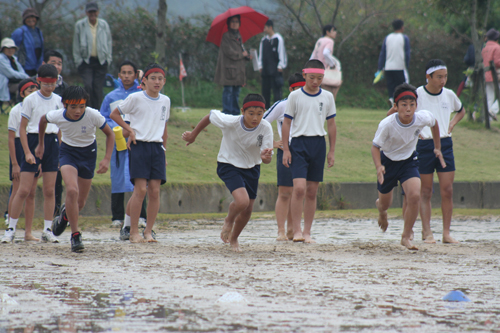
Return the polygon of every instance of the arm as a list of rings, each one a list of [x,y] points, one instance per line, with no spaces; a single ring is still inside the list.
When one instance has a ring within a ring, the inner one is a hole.
[[[106,148],[105,155],[103,159],[99,164],[99,169],[98,167],[97,173],[100,174],[106,173],[109,167],[109,165],[115,141],[114,134],[110,127],[107,124],[101,129],[106,136]]]
[[[441,146],[440,137],[439,126],[437,121],[435,121],[435,125],[431,127],[431,130],[433,138],[434,146],[434,151],[435,155],[439,160],[441,164],[441,165],[444,169],[446,166],[443,156],[441,152]]]
[[[44,150],[44,141],[45,133],[48,121],[47,120],[45,116],[44,116],[40,118],[39,127],[39,132],[38,137],[39,135],[39,141],[38,145],[35,150],[35,156],[41,159],[43,158]]]
[[[388,111],[386,116],[393,115],[391,114],[397,113],[397,108],[396,104],[393,104],[393,107]]]
[[[23,67],[21,65],[17,60],[15,61],[18,67],[17,71],[13,69],[7,57],[8,56],[3,55],[1,56],[0,57],[0,74],[2,74],[8,78],[11,79],[24,79],[30,77],[24,71]]]
[[[377,174],[377,179],[380,184],[383,184],[384,180],[385,168],[386,167],[382,165],[381,161],[380,152],[380,148],[374,145],[372,145],[371,150],[372,158],[376,168]]]
[[[8,130],[8,143],[9,153],[12,165],[12,176],[14,180],[19,181],[20,171],[19,161],[17,161],[17,159],[15,149],[15,131]]]
[[[25,155],[25,159],[27,163],[31,164],[35,164],[36,162],[35,158],[31,152],[28,144],[26,128],[28,123],[28,119],[24,117],[21,118],[20,133],[20,139],[23,149]]]
[[[266,148],[261,151],[261,158],[263,163],[265,164],[269,164],[272,160],[272,155],[273,149],[271,148]]]
[[[130,126],[130,125],[125,122],[121,116],[120,112],[117,107],[116,109],[115,109],[111,112],[110,117],[113,120],[120,126],[125,130],[123,131],[127,130],[129,139],[127,142],[127,147],[129,150],[132,143],[136,145],[135,132]]]
[[[450,122],[448,132],[448,134],[451,134],[452,131],[456,125],[456,124],[462,120],[466,113],[465,108],[461,107],[463,108],[458,112],[455,115]]]
[[[112,61],[112,35],[109,26],[106,21],[106,28],[108,47],[109,53],[107,57],[107,61],[108,65],[110,65]]]
[[[283,154],[283,165],[288,168],[290,164],[292,161],[291,154],[289,148],[289,143],[290,131],[292,119],[287,117],[285,117],[283,123],[282,128],[282,132]]]
[[[278,51],[279,57],[278,70],[281,71],[287,67],[287,57],[284,40],[283,39],[281,35],[278,35],[279,42],[278,45]]]
[[[405,60],[406,68],[409,69],[410,55],[411,51],[410,46],[410,41],[407,35],[404,35],[404,39],[405,43],[404,42],[405,54]]]
[[[163,147],[166,154],[166,146],[168,137],[167,122],[165,122],[165,126],[163,136],[162,135],[163,143]],[[166,157],[165,158],[165,165],[169,165],[168,164]]]
[[[194,142],[196,138],[202,130],[206,128],[210,123],[210,114],[209,114],[205,116],[204,116],[193,130],[194,131],[187,131],[182,134],[182,139],[187,142],[186,146],[190,145],[190,144],[194,143]]]
[[[244,58],[243,50],[242,50],[241,46],[236,43],[238,42],[232,41],[231,42],[231,37],[226,33],[225,33],[222,38],[220,49],[221,52],[223,52],[224,56],[232,60],[239,60]]]
[[[323,54],[324,58],[328,64],[331,68],[335,67],[335,61],[332,56],[332,50],[328,49],[330,48],[325,47],[323,51]]]
[[[379,56],[378,65],[378,69],[379,71],[383,69],[384,69],[385,65],[386,57],[386,37],[383,42],[382,48]]]
[[[79,39],[80,35],[79,30],[80,29],[79,22],[77,22],[75,26],[75,30],[73,40],[73,56],[75,64],[77,67],[81,64],[83,60],[81,56],[80,49],[80,43]]]
[[[11,35],[11,37],[14,41],[17,47],[21,48],[21,44],[23,40],[23,32],[22,28],[17,28]]]
[[[335,117],[331,118],[327,120],[327,125],[329,141],[330,148],[328,153],[327,155],[328,167],[331,168],[334,164],[335,159],[335,155],[336,133],[336,126]]]
[[[260,72],[261,72],[263,67],[262,64],[262,52],[263,42],[265,37],[263,37],[259,45],[258,63],[258,67]]]

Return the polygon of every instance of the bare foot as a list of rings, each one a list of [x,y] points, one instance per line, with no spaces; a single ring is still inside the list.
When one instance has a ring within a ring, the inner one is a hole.
[[[229,239],[231,235],[233,226],[233,223],[228,222],[227,217],[226,217],[221,233],[221,240],[225,243],[229,243]]]
[[[138,235],[133,235],[131,234],[129,239],[131,243],[145,243],[148,241],[141,236],[142,235],[136,234]]]
[[[304,242],[307,243],[312,244],[316,243],[316,241],[312,239],[310,235],[304,235]]]
[[[410,240],[413,241],[414,239],[414,234],[413,229],[411,233]]]
[[[304,239],[302,232],[297,232],[299,233],[294,233],[293,238],[293,242],[303,242],[305,241],[305,237]]]
[[[378,204],[379,203],[379,199],[377,199],[376,202],[376,206],[379,211],[378,225],[384,233],[387,230],[388,226],[387,211],[381,211],[381,210]]]
[[[401,245],[405,246],[407,249],[412,250],[418,250],[418,248],[414,245],[412,243],[410,239],[402,238],[401,241]]]
[[[278,241],[287,241],[288,239],[288,238],[285,234],[284,232],[279,232],[278,235],[279,236],[275,239]]]
[[[293,236],[294,236],[292,228],[291,230],[287,230],[286,237],[287,235],[288,240],[293,240]]]
[[[435,244],[436,242],[436,241],[433,236],[432,231],[430,234],[426,235],[425,236],[423,232],[422,235],[422,240],[425,242],[423,243],[431,244]]]
[[[232,251],[237,252],[242,252],[239,246],[239,245],[238,241],[235,241],[230,243]]]
[[[148,242],[150,243],[154,243],[159,242],[150,235],[144,235],[144,239]]]
[[[443,234],[443,243],[454,244],[458,244],[461,243],[450,236],[449,235],[445,236]]]
[[[31,234],[25,234],[24,240],[28,242],[36,242],[40,241],[40,239],[35,237]]]

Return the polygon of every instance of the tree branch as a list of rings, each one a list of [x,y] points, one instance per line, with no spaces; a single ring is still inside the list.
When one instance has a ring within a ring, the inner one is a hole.
[[[300,2],[299,10],[297,14],[294,9],[285,1],[287,0],[280,0],[281,2],[287,9],[295,18],[301,27],[305,34],[306,33],[310,38],[314,39],[314,37],[306,26],[302,21],[300,17],[300,13],[302,8],[303,2],[302,0]]]

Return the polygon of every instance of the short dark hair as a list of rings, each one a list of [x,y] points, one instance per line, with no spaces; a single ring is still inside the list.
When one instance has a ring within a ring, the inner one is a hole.
[[[89,96],[89,95],[83,87],[79,86],[70,86],[66,88],[62,94],[62,97],[61,97],[63,104],[68,100],[77,100],[84,99],[88,102],[90,97]]]
[[[332,27],[335,31],[337,30],[335,26],[333,25],[325,25],[325,27],[324,25],[322,29],[323,35],[324,36],[326,36],[326,33],[332,30]]]
[[[289,86],[290,86],[295,83],[300,82],[305,82],[305,79],[304,79],[302,74],[298,72],[296,72],[290,76],[288,80]]]
[[[431,68],[433,67],[440,66],[446,66],[445,62],[443,60],[439,59],[433,59],[429,61],[426,66],[426,71]],[[433,73],[431,73],[430,75],[432,78]]]
[[[404,21],[400,19],[397,19],[392,22],[393,29],[396,31],[401,29],[404,25]]]
[[[240,15],[235,15],[233,16],[232,16],[228,18],[227,17],[226,23],[228,28],[229,28],[231,19],[235,17],[237,17],[241,25],[241,19]]]
[[[38,70],[38,77],[45,78],[58,78],[58,72],[54,65],[50,64],[44,64],[40,66]]]
[[[26,84],[30,82],[35,83],[38,87],[38,83],[32,78],[26,78],[28,79],[23,79],[23,80],[19,82],[18,87],[18,100],[22,101],[25,98],[21,97],[21,88]]]
[[[325,69],[324,63],[317,59],[310,59],[305,63],[304,68],[312,68]]]
[[[415,97],[411,96],[404,96],[399,100],[408,100],[408,99],[412,100],[416,100],[416,98],[417,96],[418,97],[415,87],[407,83],[403,83],[403,84],[398,85],[395,89],[393,97],[395,101],[397,97],[398,96],[402,93],[409,91],[413,92],[415,95],[416,97]]]
[[[263,96],[259,94],[253,93],[249,93],[251,94],[246,95],[243,101],[243,105],[244,104],[248,102],[256,101],[261,102],[265,104],[265,100]]]
[[[160,65],[156,63],[150,63],[144,70],[144,74],[143,78],[147,78],[146,73],[150,70],[156,68],[161,69],[165,76],[165,71],[163,67]]]
[[[44,62],[47,63],[50,59],[50,57],[56,57],[61,59],[62,62],[64,60],[63,55],[59,52],[55,50],[49,50],[44,53]]]
[[[133,67],[135,73],[136,71],[137,73],[137,65],[133,62],[129,60],[125,60],[121,62],[119,66],[119,72],[121,72],[122,67],[128,65],[132,67]]]
[[[265,26],[272,27],[274,27],[274,24],[272,20],[270,18],[265,24]]]

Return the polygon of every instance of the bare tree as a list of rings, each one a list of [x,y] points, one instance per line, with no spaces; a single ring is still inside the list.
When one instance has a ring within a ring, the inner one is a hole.
[[[157,25],[156,40],[156,44],[155,51],[158,56],[158,62],[165,63],[166,45],[166,38],[165,34],[166,30],[166,24],[167,4],[167,0],[159,0],[157,15]]]

